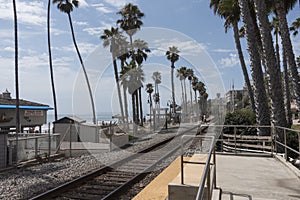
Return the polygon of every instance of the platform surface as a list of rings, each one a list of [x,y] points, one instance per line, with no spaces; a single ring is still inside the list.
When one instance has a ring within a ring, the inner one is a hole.
[[[217,155],[217,186],[223,189],[222,200],[230,199],[237,200],[300,200],[300,180],[298,176],[284,164],[275,158],[271,157],[259,157],[239,156]]]

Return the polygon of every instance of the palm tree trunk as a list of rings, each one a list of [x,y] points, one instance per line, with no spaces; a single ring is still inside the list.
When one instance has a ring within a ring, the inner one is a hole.
[[[175,106],[176,106],[175,100],[175,96],[174,81],[174,70],[175,66],[174,68],[174,63],[172,63],[171,68],[171,80],[172,94],[172,104],[173,106],[172,113],[176,114],[175,113],[175,108],[176,110]]]
[[[281,40],[284,51],[284,55],[286,55],[290,71],[291,71],[294,91],[296,98],[296,103],[299,109],[300,105],[300,93],[299,74],[297,68],[297,66],[295,60],[295,56],[293,50],[292,43],[290,38],[290,34],[287,21],[285,8],[284,3],[284,1],[280,0],[279,1],[275,1],[275,5],[277,13],[277,17],[279,20],[279,24],[281,35]]]
[[[124,97],[123,95],[124,100],[125,114],[126,118],[127,128],[129,128],[128,121],[129,114],[128,109],[128,103],[126,89],[126,85],[123,85],[123,93]],[[124,68],[124,62],[125,61],[121,60],[121,65],[123,71]]]
[[[259,21],[259,25],[261,32],[262,40],[262,44],[265,55],[267,68],[267,72],[269,76],[270,80],[271,91],[272,109],[274,117],[273,116],[274,126],[286,127],[287,124],[285,116],[286,116],[284,106],[282,87],[281,74],[279,66],[277,64],[273,44],[268,17],[267,15],[265,2],[260,0],[254,0],[255,5],[257,13],[257,17]],[[283,132],[278,134],[283,140]]]
[[[194,113],[193,106],[192,92],[192,83],[190,79],[189,83],[190,89],[189,87],[190,91],[190,99],[191,103],[190,110],[191,112],[189,113],[193,114]]]
[[[186,87],[186,83],[185,79],[183,80],[184,86],[184,91],[185,105],[184,103],[185,109],[185,118],[186,118],[188,114],[187,105],[187,96]]]
[[[289,74],[287,64],[287,60],[285,55],[283,53],[283,59],[284,77],[285,94],[286,102],[286,115],[288,128],[290,128],[291,127],[293,123],[292,119],[291,104],[291,100],[289,80]],[[283,52],[285,52],[284,49]]]
[[[140,86],[138,93],[139,93],[139,100],[140,112],[141,126],[143,126],[143,114],[142,101],[142,97],[141,92],[142,94],[141,88]]]
[[[135,107],[136,111],[135,109],[136,113],[136,123],[139,124],[139,118],[140,120],[139,115],[139,101],[138,92],[138,88],[135,92]]]
[[[257,124],[260,126],[266,125],[270,125],[270,114],[267,99],[266,90],[265,90],[263,74],[261,64],[261,60],[260,55],[256,48],[257,48],[254,27],[251,17],[248,5],[248,0],[239,0],[239,4],[241,8],[242,18],[245,27],[246,33],[247,43],[250,57],[252,73],[252,77],[255,89],[256,104],[256,116]],[[270,130],[265,128],[258,128],[259,135],[270,135]]]
[[[14,37],[15,43],[15,79],[16,105],[16,150],[15,148],[16,153],[15,158],[16,156],[16,165],[18,162],[18,135],[20,131],[20,122],[19,103],[19,84],[18,59],[18,32],[17,19],[17,15],[16,2],[17,1],[13,0],[13,4],[14,22],[14,33],[15,39]]]
[[[132,120],[133,124],[132,122],[133,128],[133,134],[135,134],[136,130],[136,112],[135,103],[136,105],[135,98],[135,92],[133,92],[132,96],[131,94],[132,100],[132,110],[133,122]]]
[[[54,77],[52,61],[51,41],[50,20],[51,4],[51,0],[48,0],[48,4],[47,19],[47,28],[48,40],[48,44],[49,62],[50,72],[51,82],[52,92],[54,108],[54,120],[57,121],[58,119],[57,109],[56,96],[55,86],[54,81]]]
[[[255,102],[254,95],[250,81],[247,69],[244,58],[243,54],[239,37],[239,33],[238,24],[236,21],[235,23],[233,23],[234,36],[235,42],[239,57],[240,62],[244,77],[248,92],[251,106],[252,111],[255,113],[256,108],[255,107]]]
[[[117,87],[117,91],[119,103],[120,108],[121,112],[122,120],[123,124],[125,122],[124,119],[124,115],[123,104],[122,100],[120,87],[118,73],[117,64],[116,59],[114,55],[112,55],[114,69],[115,79]]]
[[[82,67],[88,88],[91,103],[93,115],[93,123],[96,124],[96,118],[94,102],[92,93],[88,77],[86,70],[84,66],[84,65],[80,52],[76,42],[74,31],[72,23],[71,15],[72,14],[68,13],[68,17],[71,30],[73,42],[79,59]]]

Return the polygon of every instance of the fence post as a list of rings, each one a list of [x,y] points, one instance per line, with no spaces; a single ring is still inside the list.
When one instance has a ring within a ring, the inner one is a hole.
[[[298,132],[298,146],[299,144],[298,150],[300,153],[300,132]],[[300,160],[300,156],[299,154],[299,158]]]
[[[38,139],[39,138],[35,137],[35,157],[37,157],[38,153]]]
[[[210,187],[211,183],[210,182],[210,172],[211,174],[210,170],[210,166],[209,164],[207,175],[207,199],[210,200],[211,199],[210,194],[210,189],[211,191]]]
[[[235,125],[234,130],[234,145],[235,147],[234,152],[236,155],[236,130],[237,132],[236,127]]]
[[[284,129],[284,143],[285,147],[284,145],[285,153],[285,157],[286,161],[288,161],[287,148],[287,142],[286,129]]]
[[[216,182],[217,177],[216,179],[217,174],[216,167],[216,150],[214,147],[213,155],[213,159],[214,173],[214,181],[213,179],[214,183],[214,189],[217,189],[216,183],[217,181]]]
[[[275,142],[272,140],[275,138],[274,135],[274,128],[275,127],[271,126],[271,155],[273,158],[274,150],[274,145],[276,145],[272,143]]]
[[[51,149],[51,142],[50,127],[50,121],[48,124],[48,137],[49,135],[48,142],[48,160],[50,163]]]

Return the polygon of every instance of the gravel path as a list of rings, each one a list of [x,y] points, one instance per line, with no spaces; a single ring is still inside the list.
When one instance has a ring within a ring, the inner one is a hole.
[[[19,199],[27,199],[37,194],[64,183],[89,172],[101,166],[106,165],[123,158],[154,143],[175,135],[177,131],[172,131],[161,134],[153,134],[136,141],[128,148],[121,150],[93,155],[85,155],[78,157],[65,159],[61,159],[57,161],[49,162],[29,167],[10,170],[0,173],[0,199],[14,200]]]

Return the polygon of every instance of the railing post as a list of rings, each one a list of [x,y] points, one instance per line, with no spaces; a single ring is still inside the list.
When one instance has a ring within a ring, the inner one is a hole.
[[[35,137],[35,157],[37,157],[38,153],[38,139],[39,138]]]
[[[299,146],[298,151],[300,152],[300,132],[298,132],[298,144]],[[299,160],[300,158],[300,154],[299,155]]]
[[[273,158],[274,150],[274,146],[273,141],[274,143],[273,139],[274,141],[274,128],[275,127],[271,126],[271,155]]]
[[[50,126],[50,121],[48,124],[48,160],[50,163],[51,149],[51,141]]]
[[[218,189],[217,188],[216,184],[217,186],[216,181],[217,183],[216,179],[217,181],[216,175],[217,177],[216,164],[216,149],[215,148],[217,147],[215,147],[213,153],[213,160],[214,174],[214,181],[213,179],[214,183],[214,189]]]
[[[181,154],[181,183],[183,186],[184,182],[184,171],[183,166],[184,168],[183,161],[183,154]]]
[[[210,172],[211,174],[210,170],[210,166],[209,164],[207,175],[207,199],[210,200],[211,199],[210,194],[210,183],[211,185],[210,180]]]
[[[284,146],[285,152],[285,157],[286,161],[288,161],[287,148],[287,142],[286,129],[284,129],[284,142],[285,148]]]
[[[234,143],[235,149],[234,147],[234,152],[236,155],[236,130],[237,132],[236,127],[235,125],[234,130]]]
[[[224,138],[223,133],[224,127],[222,127],[221,134],[221,152],[223,152],[223,146],[224,142],[223,144]]]

